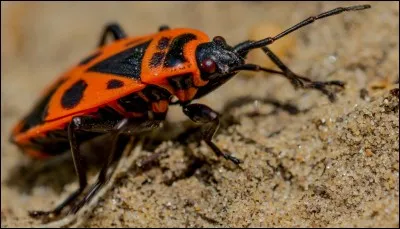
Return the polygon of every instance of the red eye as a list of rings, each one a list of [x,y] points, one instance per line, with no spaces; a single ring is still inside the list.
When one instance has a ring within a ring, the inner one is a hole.
[[[202,61],[201,66],[201,70],[208,73],[214,73],[216,70],[216,63],[211,59],[206,59]]]

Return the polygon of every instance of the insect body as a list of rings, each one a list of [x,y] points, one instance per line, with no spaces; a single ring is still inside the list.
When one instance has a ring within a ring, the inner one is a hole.
[[[200,31],[192,29],[171,29],[166,26],[161,26],[158,33],[132,38],[128,37],[118,24],[109,24],[103,33],[97,50],[64,74],[48,88],[34,108],[13,130],[11,140],[23,151],[36,158],[45,158],[58,155],[70,149],[79,179],[80,187],[52,211],[45,212],[39,211],[31,212],[31,216],[58,214],[66,207],[74,203],[87,186],[86,172],[81,164],[80,143],[106,133],[114,133],[114,147],[107,158],[96,182],[82,200],[70,208],[70,213],[76,213],[97,191],[107,180],[107,171],[115,156],[115,147],[118,137],[122,134],[139,134],[158,127],[165,118],[169,105],[180,105],[184,113],[195,122],[203,124],[203,139],[216,154],[238,164],[240,160],[220,150],[211,140],[219,125],[218,113],[203,104],[192,104],[191,102],[213,91],[242,70],[267,72],[279,74],[289,79],[295,87],[316,89],[327,95],[332,102],[336,97],[329,87],[333,86],[344,87],[343,81],[316,82],[296,74],[283,64],[279,59],[267,46],[282,37],[318,19],[347,11],[368,9],[369,4],[344,8],[337,8],[305,20],[276,36],[257,41],[246,41],[234,46],[229,46],[222,37],[218,36],[210,40],[207,35]],[[247,52],[259,48],[279,67],[281,71],[264,68],[257,65],[245,63]],[[106,38],[110,32],[115,41],[106,45]],[[179,101],[171,102],[174,95]]]

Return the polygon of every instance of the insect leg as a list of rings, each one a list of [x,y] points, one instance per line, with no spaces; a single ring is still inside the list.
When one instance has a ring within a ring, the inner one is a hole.
[[[80,148],[76,138],[76,132],[84,128],[84,126],[93,123],[84,123],[83,120],[89,120],[85,117],[74,117],[68,127],[68,136],[70,144],[72,156],[76,172],[78,176],[79,180],[79,188],[71,194],[60,204],[53,210],[49,211],[29,211],[29,215],[34,218],[47,215],[58,215],[62,210],[62,209],[68,205],[78,197],[83,191],[87,185],[86,169],[82,164]]]
[[[85,196],[81,201],[71,208],[70,214],[74,214],[78,212],[84,205],[90,201],[99,190],[107,181],[114,171],[115,167],[112,168],[111,174],[107,179],[107,173],[113,161],[115,161],[115,155],[117,155],[117,150],[118,146],[117,143],[119,138],[121,134],[126,134],[130,135],[137,134],[151,130],[159,127],[162,121],[151,120],[145,121],[141,121],[129,119],[125,118],[119,122],[115,125],[112,131],[114,136],[113,143],[113,147],[104,164],[100,172],[97,180],[95,184],[93,184],[88,192]]]
[[[292,85],[296,88],[300,87],[305,88],[315,89],[320,91],[326,95],[327,95],[329,99],[333,102],[336,98],[334,92],[333,92],[326,87],[327,86],[337,86],[343,88],[345,83],[341,81],[336,80],[332,81],[313,81],[305,77],[300,76],[294,73],[267,47],[263,47],[262,49],[265,54],[267,54],[270,59],[282,70],[283,74],[282,74],[278,72],[274,72],[284,76],[291,81]]]
[[[161,25],[159,28],[159,32],[167,30],[170,30],[170,27],[167,25]]]
[[[222,156],[226,159],[231,160],[233,163],[238,164],[242,162],[229,154],[222,151],[212,142],[212,138],[219,126],[219,118],[217,113],[207,106],[202,104],[190,104],[183,107],[183,112],[193,121],[197,123],[203,123],[204,125],[202,128],[203,135],[203,139],[207,144],[215,153],[218,156]]]
[[[111,23],[106,26],[103,32],[99,43],[99,47],[100,47],[106,44],[107,37],[110,32],[112,33],[114,40],[118,40],[127,37],[126,33],[124,31],[121,26],[117,23]]]

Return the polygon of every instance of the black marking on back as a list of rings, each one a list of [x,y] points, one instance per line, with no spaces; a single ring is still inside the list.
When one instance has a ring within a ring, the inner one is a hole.
[[[171,43],[170,48],[166,55],[166,57],[164,63],[164,67],[173,67],[181,63],[187,62],[186,61],[186,60],[183,53],[183,49],[186,43],[197,38],[194,34],[187,33],[177,36]]]
[[[157,52],[155,53],[154,53],[151,59],[149,65],[151,66],[149,67],[155,68],[161,65],[162,63],[162,61],[165,55],[165,53],[161,52]]]
[[[20,131],[21,132],[23,132],[27,130],[44,122],[45,119],[48,113],[48,104],[52,96],[56,91],[60,85],[64,82],[64,80],[60,80],[60,82],[55,85],[47,94],[43,96],[41,100],[40,99],[34,108],[33,108],[31,113],[24,118],[23,123],[24,123]]]
[[[168,79],[169,84],[176,90],[185,90],[190,88],[193,87],[193,83],[192,76],[190,73],[186,73],[188,74],[185,74],[169,78]]]
[[[124,86],[124,82],[119,80],[113,79],[112,79],[108,81],[107,84],[107,89],[114,89],[119,88]]]
[[[171,96],[170,92],[167,90],[161,87],[154,85],[148,85],[141,91],[146,97],[147,98],[151,101],[168,100]]]
[[[74,84],[67,90],[64,93],[61,99],[61,104],[64,109],[71,109],[78,105],[83,97],[84,92],[88,85],[84,80],[79,80]]]
[[[147,48],[151,41],[147,41],[147,42],[137,45],[104,60],[88,69],[88,71],[98,72],[112,74],[126,77],[131,78],[136,80],[140,80],[141,69],[141,65],[143,57]]]
[[[84,65],[88,63],[100,55],[101,55],[101,52],[97,52],[87,57],[80,62],[79,65]]]
[[[161,51],[167,48],[170,40],[170,38],[166,37],[162,37],[159,41],[157,46],[157,50],[158,49]]]
[[[137,94],[136,93],[132,93],[132,94],[126,96],[118,100],[118,104],[122,106],[123,107],[125,111],[130,112],[144,113],[148,111],[149,109],[149,104],[141,97]]]

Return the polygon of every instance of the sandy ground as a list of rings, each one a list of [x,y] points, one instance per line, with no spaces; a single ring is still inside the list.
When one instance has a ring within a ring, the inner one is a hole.
[[[185,134],[183,138],[172,137],[157,143],[145,143],[140,153],[142,159],[157,152],[159,156],[151,165],[139,167],[137,161],[122,175],[118,176],[112,186],[89,212],[81,225],[85,227],[287,227],[399,227],[399,97],[394,88],[398,88],[399,70],[399,2],[373,2],[370,10],[343,14],[319,21],[290,35],[296,42],[285,55],[284,61],[296,72],[316,80],[344,80],[347,84],[346,89],[339,93],[337,102],[332,104],[317,91],[294,90],[286,79],[275,75],[256,74],[251,77],[239,76],[200,101],[223,113],[223,124],[214,139],[221,148],[231,152],[244,162],[240,167],[215,156],[204,143],[198,143],[196,134]],[[43,163],[32,161],[18,152],[17,148],[8,143],[9,130],[16,121],[30,109],[39,92],[60,73],[88,54],[97,43],[104,24],[109,21],[119,21],[132,36],[156,31],[160,24],[168,24],[172,27],[191,27],[203,30],[211,36],[223,35],[231,45],[247,39],[250,29],[258,25],[276,25],[286,28],[314,14],[333,8],[353,4],[340,2],[320,3],[203,2],[155,3],[128,2],[112,3],[2,3],[2,50],[1,108],[2,112],[1,191],[1,227],[22,227],[40,225],[40,221],[27,217],[27,210],[50,209],[77,187],[77,180],[68,153],[66,159],[43,167]],[[168,118],[177,128],[183,119],[179,108],[173,108]],[[274,100],[296,107],[288,110],[271,105],[267,100]],[[96,170],[91,168],[89,176],[94,177]]]

